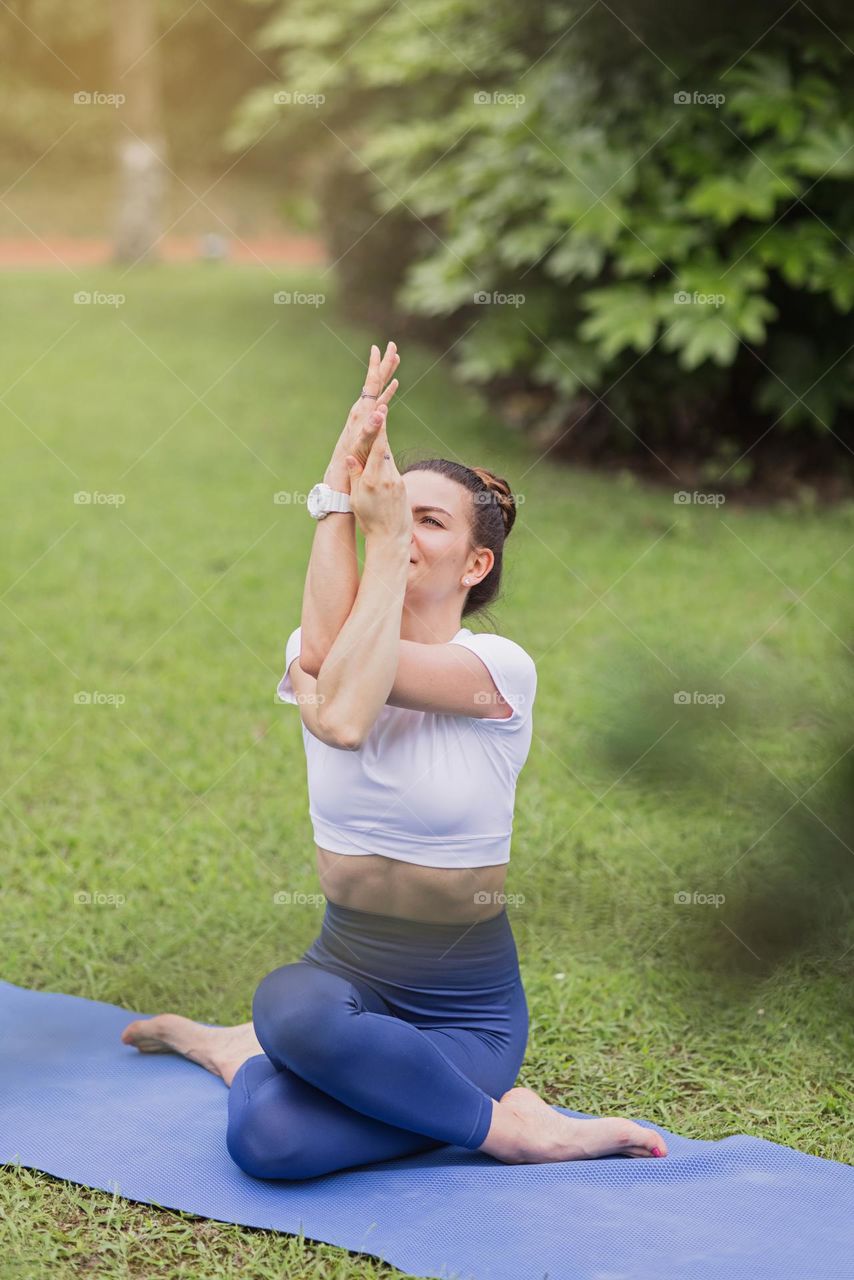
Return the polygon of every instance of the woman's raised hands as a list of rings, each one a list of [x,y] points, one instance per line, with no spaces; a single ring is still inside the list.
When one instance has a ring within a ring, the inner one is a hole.
[[[389,382],[391,375],[401,362],[394,342],[389,342],[381,360],[379,346],[372,345],[364,386],[365,395],[358,398],[351,408],[346,422],[335,448],[330,469],[334,469],[339,477],[347,475],[345,460],[348,454],[354,457],[362,467],[366,466],[379,425],[375,411],[382,405],[387,406],[400,384],[396,378]]]
[[[350,482],[350,504],[365,538],[381,537],[408,542],[412,537],[413,519],[405,484],[399,472],[389,447],[386,429],[386,412],[377,412],[381,419],[377,425],[367,461],[364,465],[351,453],[346,458]]]

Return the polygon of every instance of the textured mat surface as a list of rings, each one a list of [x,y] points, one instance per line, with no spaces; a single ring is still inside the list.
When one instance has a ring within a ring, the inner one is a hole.
[[[612,1158],[555,1165],[508,1166],[456,1146],[300,1183],[254,1181],[232,1164],[225,1146],[227,1088],[209,1073],[175,1055],[143,1055],[118,1040],[127,1021],[147,1014],[64,994],[33,991],[0,981],[0,1162],[21,1165],[135,1200],[226,1221],[298,1234],[384,1259],[411,1275],[452,1280],[814,1280],[854,1280],[854,1168],[740,1134],[712,1142],[683,1138],[655,1125],[666,1137],[670,1153],[665,1159]]]

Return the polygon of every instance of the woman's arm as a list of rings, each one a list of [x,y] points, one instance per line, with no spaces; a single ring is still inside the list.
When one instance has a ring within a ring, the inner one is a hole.
[[[354,513],[331,512],[325,519],[317,521],[303,595],[301,622],[303,642],[301,661],[304,670],[318,672],[354,603],[359,583],[355,520]],[[400,361],[395,344],[390,341],[381,361],[378,346],[372,345],[364,386],[371,395],[356,400],[351,409],[324,476],[324,481],[338,491],[350,494],[350,478],[345,459],[348,453],[366,464],[377,428],[376,411],[387,412],[388,405],[398,386],[397,378],[385,385]]]
[[[408,581],[413,519],[406,488],[392,458],[384,423],[379,428],[364,469],[359,476],[359,464],[351,460],[350,471],[353,508],[365,539],[365,565],[353,607],[317,675],[318,717],[325,732],[350,749],[357,749],[373,725],[392,688],[398,668],[402,611]]]
[[[352,611],[341,628],[318,674],[316,687],[319,703],[319,720],[325,732],[345,748],[358,750],[388,698],[398,670],[402,608],[408,580],[411,534],[385,535],[366,538],[365,564]]]
[[[335,639],[353,607],[359,584],[355,515],[351,512],[332,512],[324,519],[317,521],[304,588],[301,619],[302,635],[305,639],[301,660],[304,670],[319,670]],[[349,476],[346,467],[333,459],[324,476],[324,481],[336,490],[349,493]]]

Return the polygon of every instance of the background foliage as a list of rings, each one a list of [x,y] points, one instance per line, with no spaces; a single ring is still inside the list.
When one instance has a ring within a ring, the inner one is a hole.
[[[775,472],[850,471],[854,396],[854,258],[854,129],[852,125],[854,17],[842,4],[793,5],[777,21],[733,3],[674,7],[663,3],[596,5],[550,0],[531,13],[500,3],[485,18],[474,0],[430,0],[415,7],[349,0],[319,14],[307,0],[288,0],[263,24],[258,42],[279,59],[280,87],[325,99],[309,105],[275,103],[271,84],[256,87],[246,98],[228,140],[242,147],[266,134],[268,146],[287,147],[289,170],[312,184],[330,234],[345,295],[353,312],[437,336],[444,351],[453,341],[458,376],[484,389],[491,405],[560,451],[633,461],[669,481],[672,461],[696,463],[698,478],[730,485]]]

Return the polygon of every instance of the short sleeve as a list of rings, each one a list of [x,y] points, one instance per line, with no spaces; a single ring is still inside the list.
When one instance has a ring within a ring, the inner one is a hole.
[[[536,665],[530,655],[517,643],[509,638],[491,633],[482,632],[459,636],[449,643],[461,645],[476,653],[488,670],[497,688],[513,710],[509,717],[499,718],[477,717],[477,723],[485,727],[494,728],[500,732],[512,732],[531,720],[537,685]]]
[[[289,669],[291,664],[301,651],[301,627],[297,627],[291,634],[286,644],[285,665],[285,671],[277,687],[277,696],[282,701],[299,705],[295,689],[289,675]]]

